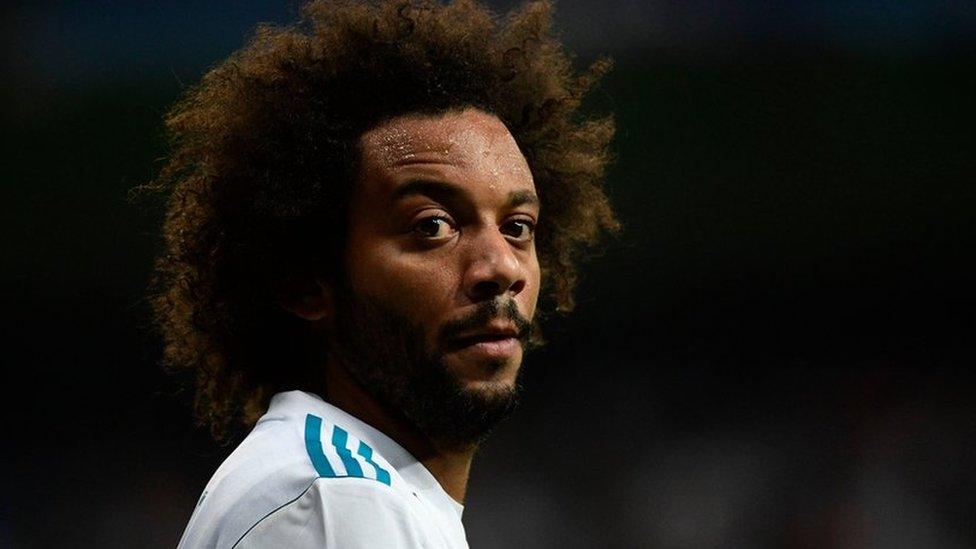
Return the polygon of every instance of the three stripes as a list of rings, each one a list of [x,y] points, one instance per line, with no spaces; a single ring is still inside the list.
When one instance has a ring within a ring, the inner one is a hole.
[[[371,466],[375,472],[375,478],[364,473],[360,461],[348,447],[349,436],[347,432],[337,425],[333,426],[331,441],[332,448],[339,457],[347,474],[343,475],[338,475],[327,458],[322,443],[322,418],[308,413],[305,424],[305,445],[313,465],[320,477],[333,478],[344,477],[367,478],[376,480],[387,485],[391,485],[390,473],[373,460],[373,449],[363,441],[359,441],[356,453],[362,461]]]

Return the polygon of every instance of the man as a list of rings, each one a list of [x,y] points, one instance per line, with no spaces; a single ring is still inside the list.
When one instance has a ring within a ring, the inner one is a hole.
[[[550,30],[548,2],[531,3],[502,22],[474,3],[311,2],[295,27],[260,29],[254,41],[209,73],[172,111],[167,121],[175,149],[155,186],[169,193],[164,252],[157,261],[155,313],[166,342],[166,364],[195,373],[197,413],[220,439],[239,426],[254,427],[207,484],[183,536],[180,547],[467,547],[460,515],[474,450],[517,403],[523,353],[541,342],[538,308],[570,310],[578,253],[618,225],[601,187],[613,123],[608,119],[579,121],[579,100],[608,64],[602,61],[578,77]]]

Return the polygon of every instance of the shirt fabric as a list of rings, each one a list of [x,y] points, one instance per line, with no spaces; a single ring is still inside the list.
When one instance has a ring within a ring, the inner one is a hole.
[[[388,436],[311,393],[293,391],[276,394],[253,430],[218,468],[202,494],[180,542],[179,549],[280,547],[285,548],[362,548],[366,547],[452,549],[468,547],[461,519],[463,506],[452,499],[422,464]]]

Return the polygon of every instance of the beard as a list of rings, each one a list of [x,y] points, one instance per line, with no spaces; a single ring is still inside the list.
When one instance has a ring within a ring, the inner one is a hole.
[[[522,390],[520,367],[514,384],[499,383],[479,389],[467,389],[444,361],[444,351],[459,334],[483,327],[493,319],[502,318],[516,326],[523,353],[528,351],[536,327],[519,312],[513,300],[500,298],[480,303],[471,315],[445,324],[439,331],[435,349],[428,349],[423,328],[374,300],[356,296],[347,284],[336,293],[335,354],[352,377],[387,409],[397,412],[438,447],[457,450],[475,447],[485,440],[495,427],[516,410]],[[488,362],[487,369],[493,372],[505,366],[504,361]]]

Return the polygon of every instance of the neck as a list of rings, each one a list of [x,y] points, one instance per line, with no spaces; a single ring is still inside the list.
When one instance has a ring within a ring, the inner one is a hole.
[[[368,392],[341,366],[330,360],[326,368],[324,397],[328,402],[354,416],[390,437],[420,461],[435,478],[448,495],[458,502],[463,504],[470,472],[470,467],[476,447],[460,449],[447,449],[439,446],[421,433],[401,416],[384,406]]]

